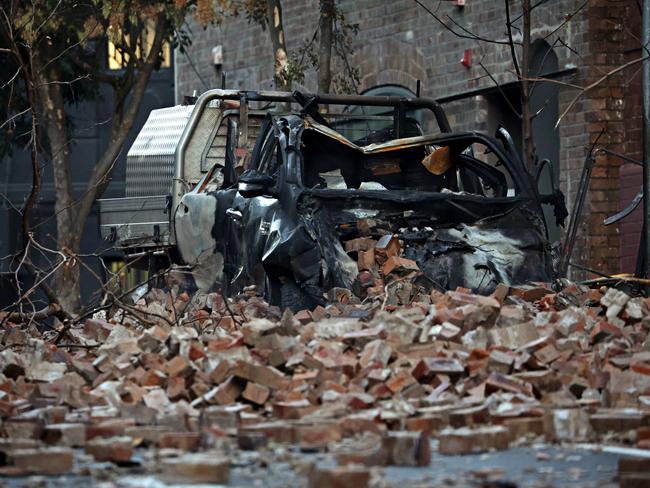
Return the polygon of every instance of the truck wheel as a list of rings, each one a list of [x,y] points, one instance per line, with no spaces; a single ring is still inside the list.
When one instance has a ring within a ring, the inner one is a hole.
[[[313,301],[306,292],[304,292],[293,280],[289,280],[282,284],[281,290],[281,309],[289,308],[292,312],[296,312],[307,309],[311,310],[315,306]]]

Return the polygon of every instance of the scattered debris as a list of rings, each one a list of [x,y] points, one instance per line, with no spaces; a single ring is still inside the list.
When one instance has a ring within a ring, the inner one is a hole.
[[[91,318],[69,332],[68,343],[55,346],[33,328],[9,322],[3,334],[0,355],[0,475],[79,473],[79,456],[119,467],[140,464],[166,481],[227,484],[231,467],[247,451],[265,452],[285,443],[300,452],[328,452],[339,465],[299,467],[311,486],[369,486],[372,466],[429,466],[434,438],[441,454],[451,455],[492,451],[532,442],[604,442],[650,450],[650,338],[646,320],[650,299],[633,298],[608,289],[591,290],[572,284],[557,294],[544,287],[498,287],[493,296],[477,296],[464,289],[409,297],[408,305],[387,307],[387,290],[362,303],[346,299],[294,314],[269,305],[251,290],[232,299],[227,309],[221,296],[213,293],[192,299],[184,314],[193,319],[175,326],[174,294],[152,289],[134,305],[143,314],[156,310],[147,324],[120,310],[110,319]],[[648,479],[646,464],[620,459],[621,486],[639,486]],[[156,447],[157,457],[142,454]]]

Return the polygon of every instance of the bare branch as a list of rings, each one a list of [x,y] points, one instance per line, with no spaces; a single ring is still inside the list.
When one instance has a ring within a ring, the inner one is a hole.
[[[485,66],[482,62],[479,62],[479,66],[483,69],[488,77],[493,81],[503,98],[506,102],[514,114],[519,118],[521,118],[521,114],[512,104],[509,99],[503,91],[502,87]]]
[[[509,44],[508,41],[502,41],[484,38],[468,31],[466,28],[462,27],[462,30],[466,32],[470,32],[469,34],[465,34],[458,32],[453,29],[442,20],[436,13],[431,10],[419,0],[413,0],[431,16],[442,26],[447,30],[456,36],[460,38],[470,39],[494,44],[507,45]],[[454,20],[448,17],[455,25],[461,26]]]
[[[29,313],[30,312],[12,312],[5,314],[0,311],[0,316],[3,316],[3,321],[24,321],[43,320],[48,318],[57,316],[61,311],[59,304],[51,304],[40,310]]]
[[[560,122],[586,92],[595,88],[607,79],[635,64],[642,62],[650,58],[650,56],[643,56],[643,57],[632,60],[610,71],[592,83],[582,88],[580,92],[575,96],[567,106],[558,119],[555,125],[555,129],[559,126]]]
[[[521,79],[521,70],[520,70],[514,44],[512,34],[512,25],[510,15],[509,0],[505,0],[506,24],[508,37],[512,60],[515,70],[518,79]]]
[[[542,38],[545,40],[557,32],[570,22],[574,17],[588,5],[589,0],[585,0],[578,8],[566,16],[565,20],[559,25],[551,32]]]
[[[10,123],[10,122],[32,110],[32,107],[29,107],[24,110],[20,112],[15,114],[8,119],[0,125],[0,129],[1,129],[6,125]]]
[[[111,174],[124,142],[134,122],[144,96],[149,79],[159,58],[159,54],[163,44],[166,21],[163,14],[159,14],[157,19],[154,40],[135,84],[129,107],[123,119],[117,124],[114,119],[113,131],[109,145],[104,152],[101,158],[93,168],[87,187],[87,191],[79,200],[79,207],[77,215],[78,228],[76,232],[81,233],[87,216],[90,212],[93,203],[98,196],[102,194],[109,182]]]

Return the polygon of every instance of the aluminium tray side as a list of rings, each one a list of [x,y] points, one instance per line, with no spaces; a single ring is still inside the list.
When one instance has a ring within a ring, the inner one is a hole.
[[[136,244],[141,245],[162,246],[171,244],[170,231],[170,197],[166,195],[156,195],[158,196],[135,197],[103,199],[99,200],[100,210],[100,234],[103,240],[114,242],[119,246]]]

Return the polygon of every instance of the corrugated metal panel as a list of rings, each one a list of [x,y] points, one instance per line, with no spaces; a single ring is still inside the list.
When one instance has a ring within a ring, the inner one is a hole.
[[[126,180],[126,197],[138,197],[171,194],[173,183],[175,162],[174,157],[176,148],[194,107],[190,106],[176,106],[152,111],[141,131],[138,135],[127,155]],[[221,112],[216,103],[206,107],[185,151],[185,171],[184,178],[190,185],[196,183],[216,162],[224,166],[225,160],[228,125],[221,117]],[[263,114],[249,114],[248,123],[249,149],[252,149],[263,119]],[[226,117],[238,118],[238,113],[235,111]]]
[[[193,106],[176,106],[152,111],[142,129],[127,154],[126,177],[126,197],[135,197],[159,195],[166,195],[171,193],[174,173],[174,154],[179,140],[193,110]]]

